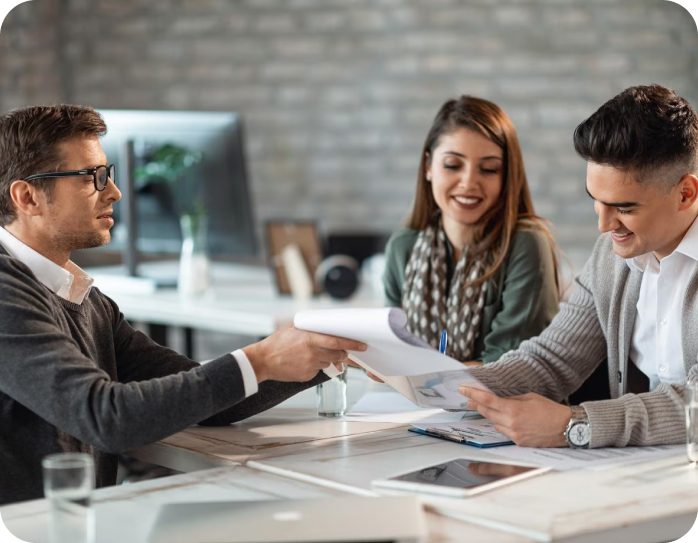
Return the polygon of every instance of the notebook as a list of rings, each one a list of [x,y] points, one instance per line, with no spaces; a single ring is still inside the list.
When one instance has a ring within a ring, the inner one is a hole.
[[[149,543],[241,543],[341,542],[414,543],[426,541],[426,526],[420,502],[413,496],[369,497],[349,496],[317,499],[209,502],[178,503],[166,504],[160,509],[148,539]]]

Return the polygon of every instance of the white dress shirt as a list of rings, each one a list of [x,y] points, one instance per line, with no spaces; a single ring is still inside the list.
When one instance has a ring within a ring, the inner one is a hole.
[[[643,272],[630,351],[631,360],[649,379],[651,391],[660,383],[675,384],[685,383],[686,375],[683,358],[682,333],[682,320],[683,304],[688,284],[698,266],[698,219],[691,226],[675,250],[660,261],[655,257],[654,253],[648,253],[625,261],[631,268]]]
[[[74,304],[81,304],[90,291],[94,280],[78,266],[71,261],[66,264],[66,268],[59,266],[21,241],[0,225],[0,243],[9,255],[24,263],[41,283],[58,296]],[[242,350],[239,349],[231,353],[237,362],[242,374],[245,398],[259,391],[256,375],[250,361]]]
[[[79,267],[71,261],[67,263],[66,268],[59,266],[21,241],[4,228],[0,226],[0,243],[9,254],[26,265],[43,285],[60,297],[75,304],[80,305],[89,292],[94,280]]]

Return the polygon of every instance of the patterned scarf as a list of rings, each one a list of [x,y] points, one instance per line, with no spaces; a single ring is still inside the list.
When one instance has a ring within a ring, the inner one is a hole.
[[[438,349],[442,329],[446,329],[448,334],[447,355],[461,361],[473,360],[474,344],[478,337],[487,286],[487,281],[474,287],[471,283],[484,273],[488,255],[483,255],[478,258],[471,257],[466,246],[455,267],[448,291],[446,291],[448,250],[446,234],[440,224],[429,226],[420,232],[406,267],[402,303],[408,319],[408,327],[411,332]]]

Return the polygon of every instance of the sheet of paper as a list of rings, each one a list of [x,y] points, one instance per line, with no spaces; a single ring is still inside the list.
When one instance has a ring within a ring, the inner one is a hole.
[[[378,392],[367,392],[353,405],[348,414],[379,414],[409,412],[416,411],[434,413],[442,410],[421,408],[399,393],[391,391],[382,391]]]
[[[550,467],[557,470],[586,469],[603,469],[618,465],[624,465],[635,462],[655,460],[683,454],[685,456],[685,445],[668,445],[666,446],[626,447],[622,448],[579,449],[561,448],[532,448],[513,446],[500,447],[496,451],[497,455],[526,464],[544,467]]]
[[[467,409],[467,399],[459,391],[459,387],[464,384],[477,388],[486,388],[480,382],[471,375],[469,371],[462,367],[456,371],[439,372],[407,377],[408,382],[417,402],[422,405],[447,409]]]
[[[406,315],[402,310],[395,308],[348,308],[304,311],[297,313],[294,318],[294,325],[300,329],[344,337],[364,342],[369,346],[365,352],[349,351],[353,358],[365,364],[375,373],[382,376],[410,376],[436,372],[465,371],[461,363],[454,359],[443,354],[410,334],[406,329]]]
[[[441,409],[419,407],[397,392],[368,392],[346,413],[345,420],[367,422],[391,422],[408,424],[413,423],[423,424],[457,422],[462,419],[464,413],[456,412],[447,412]]]
[[[467,400],[457,391],[460,385],[466,383],[472,387],[487,389],[460,362],[438,351],[410,333],[407,327],[407,317],[400,308],[346,308],[304,311],[297,313],[294,318],[294,325],[300,329],[359,340],[367,344],[367,350],[361,352],[349,351],[350,358],[363,368],[379,377],[394,389],[419,406],[455,410],[467,410]]]

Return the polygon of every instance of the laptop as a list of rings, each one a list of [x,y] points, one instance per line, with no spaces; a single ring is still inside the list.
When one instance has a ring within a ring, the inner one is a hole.
[[[426,541],[427,531],[421,504],[415,496],[366,497],[351,496],[315,499],[247,501],[173,503],[161,506],[149,536],[149,543],[263,543],[330,542],[418,543]]]

